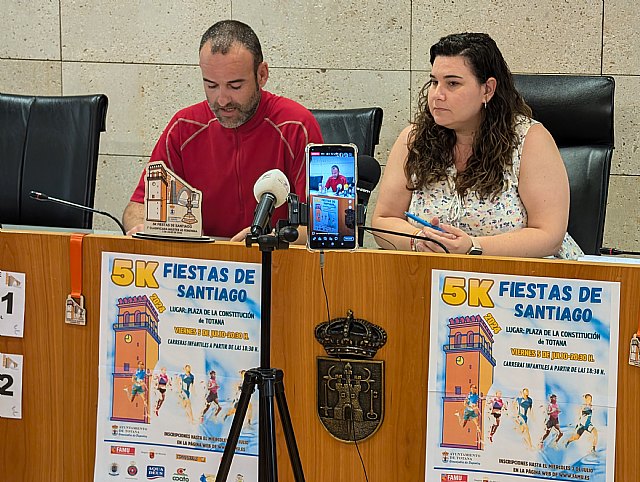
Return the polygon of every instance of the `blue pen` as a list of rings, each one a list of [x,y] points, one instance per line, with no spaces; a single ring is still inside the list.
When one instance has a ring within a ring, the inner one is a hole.
[[[404,212],[405,215],[409,218],[418,223],[422,225],[433,229],[441,232],[445,232],[441,227],[437,226],[434,225],[413,214],[409,212]]]

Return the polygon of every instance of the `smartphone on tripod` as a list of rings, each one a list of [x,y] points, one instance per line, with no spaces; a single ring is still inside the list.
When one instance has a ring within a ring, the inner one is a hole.
[[[307,244],[308,249],[313,251],[344,250],[354,250],[358,247],[356,215],[357,146],[353,144],[309,144],[306,148],[307,180],[308,235]]]

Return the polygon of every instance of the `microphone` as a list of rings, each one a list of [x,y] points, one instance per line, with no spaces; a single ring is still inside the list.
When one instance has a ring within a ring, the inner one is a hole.
[[[274,209],[280,206],[286,201],[290,191],[290,184],[285,174],[278,169],[272,169],[259,177],[254,186],[254,195],[258,204],[254,213],[254,219],[251,226],[251,234],[256,237],[264,234],[269,225],[270,219]]]
[[[380,165],[376,159],[367,155],[358,155],[357,160],[357,166],[358,174],[355,188],[357,204],[363,207],[364,211],[364,215],[366,218],[366,209],[372,192],[378,183],[381,176],[381,169]],[[365,226],[358,226],[358,234],[361,246],[364,238]]]
[[[358,177],[356,185],[356,190],[358,203],[367,205],[372,191],[376,186],[381,176],[381,169],[380,165],[376,159],[367,155],[358,155],[358,160],[357,164],[358,172]]]
[[[602,247],[599,249],[599,253],[603,255],[625,255],[623,254],[632,255],[640,255],[640,252],[636,251],[618,250],[620,249],[612,248]]]
[[[108,212],[101,211],[93,208],[65,200],[60,199],[38,192],[34,191],[30,191],[29,196],[33,199],[40,201],[49,201],[73,207],[79,209],[99,214],[104,215],[110,218],[117,223],[123,235],[126,235],[126,231],[124,227],[120,221]]]

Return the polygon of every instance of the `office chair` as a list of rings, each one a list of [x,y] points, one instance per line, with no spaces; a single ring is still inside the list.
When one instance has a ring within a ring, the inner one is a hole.
[[[354,143],[358,148],[358,153],[374,157],[375,146],[379,143],[379,138],[383,117],[383,110],[379,107],[360,108],[337,110],[311,109],[311,111],[319,124],[325,143]]]
[[[104,131],[108,100],[103,94],[80,96],[44,97],[0,94],[0,196],[0,223],[26,225],[89,229],[92,225],[92,213],[56,204],[39,202],[28,195],[32,190],[93,208],[99,147],[100,133]]]
[[[341,144],[346,143],[354,143],[358,148],[358,181],[356,186],[358,203],[367,207],[370,195],[380,179],[381,169],[378,162],[373,158],[376,145],[379,143],[379,139],[383,116],[383,110],[379,107],[336,110],[310,110],[319,123],[324,142]],[[359,226],[359,245],[363,247],[364,235],[364,229]]]
[[[533,111],[533,118],[543,123],[555,140],[566,167],[570,185],[571,197],[568,231],[586,254],[598,254],[603,239],[611,160],[614,147],[614,78],[605,76],[536,75],[514,74],[515,86]]]

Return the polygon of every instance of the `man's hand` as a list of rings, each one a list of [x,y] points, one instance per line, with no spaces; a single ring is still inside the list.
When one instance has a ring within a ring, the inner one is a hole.
[[[230,239],[230,241],[235,242],[244,242],[244,241],[246,237],[250,232],[251,231],[251,227],[247,227],[235,235]]]
[[[137,232],[143,231],[144,226],[143,222],[144,218],[144,204],[135,202],[129,202],[123,213],[123,224],[126,230],[126,235],[131,235]]]
[[[142,232],[144,229],[144,224],[140,224],[136,225],[127,231],[125,235],[130,236],[138,232]]]

